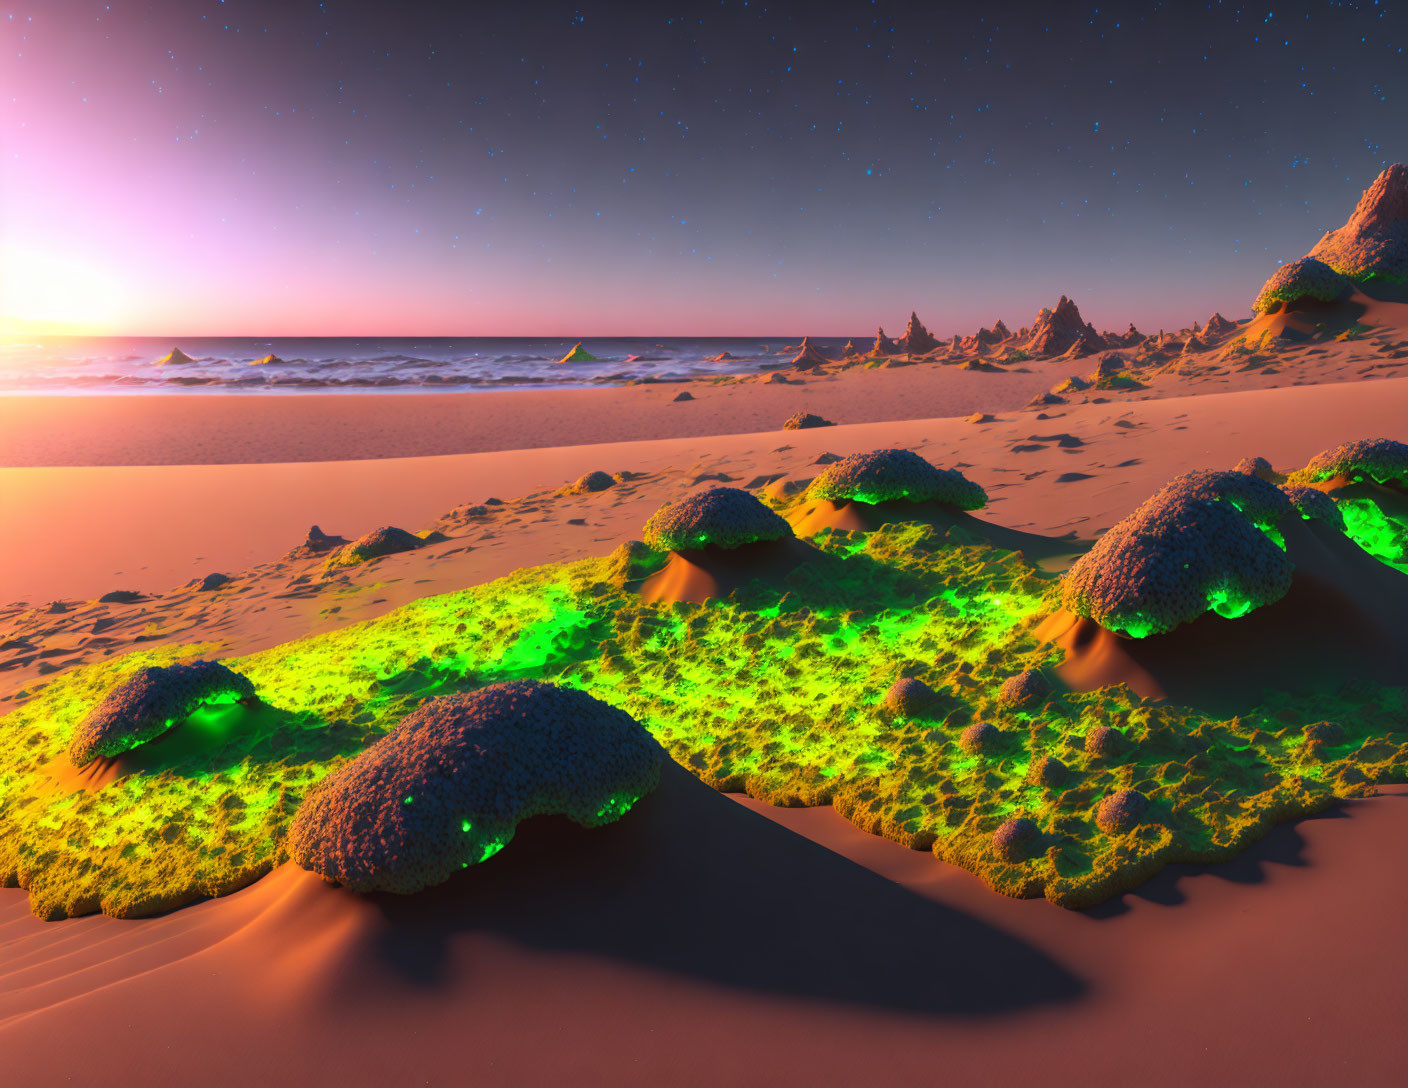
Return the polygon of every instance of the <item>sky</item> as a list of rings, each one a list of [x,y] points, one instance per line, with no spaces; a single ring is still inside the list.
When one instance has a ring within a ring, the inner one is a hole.
[[[1066,293],[1099,328],[1178,328],[1212,313],[1246,314],[1263,279],[1346,219],[1359,195],[1387,163],[1408,160],[1408,12],[1392,3],[905,4],[627,3],[440,4],[225,0],[0,0],[0,332],[153,335],[871,335],[878,323],[897,335],[913,309],[942,337],[1003,319],[1015,329]]]

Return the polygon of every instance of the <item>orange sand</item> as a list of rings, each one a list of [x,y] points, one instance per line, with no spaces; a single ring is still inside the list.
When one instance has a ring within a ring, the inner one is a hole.
[[[1278,831],[1227,866],[1172,870],[1096,913],[997,897],[965,873],[857,830],[830,810],[773,810],[721,796],[674,768],[658,792],[622,822],[594,832],[532,821],[502,856],[423,896],[355,898],[287,866],[243,892],[153,920],[36,922],[19,890],[0,890],[0,1047],[6,1078],[26,1082],[611,1084],[1023,1082],[1384,1083],[1399,1079],[1407,1055],[1402,924],[1407,788]],[[12,696],[54,669],[155,642],[209,639],[229,653],[296,637],[538,562],[600,553],[633,536],[654,506],[700,485],[794,486],[815,474],[815,456],[902,444],[967,473],[993,497],[983,517],[1021,531],[1094,537],[1176,472],[1260,454],[1287,468],[1336,441],[1381,434],[1403,438],[1408,379],[1358,375],[1355,349],[1335,344],[1282,363],[1279,375],[1240,372],[1149,390],[1156,398],[1016,410],[1032,393],[1092,364],[1032,364],[1040,381],[939,368],[860,372],[799,387],[694,387],[699,403],[668,405],[678,386],[525,395],[515,416],[512,397],[52,398],[0,401],[0,462],[72,467],[0,469],[0,601],[78,598],[70,612],[48,617],[0,606],[0,645],[21,625],[44,656],[0,650],[0,693]],[[447,542],[369,564],[321,590],[304,578],[314,561],[281,559],[313,522],[349,538],[383,523],[447,531]],[[599,495],[554,496],[557,486],[593,468],[643,474]],[[852,425],[786,434],[772,429],[799,407]],[[214,569],[236,577],[215,595],[172,587]],[[157,593],[138,605],[98,605],[87,600],[113,587]],[[84,467],[90,461],[147,462],[174,458],[272,463]],[[486,518],[441,517],[491,494],[509,501]],[[948,397],[939,379],[993,383]],[[980,408],[998,418],[978,425],[955,417]],[[883,411],[937,418],[884,421]]]

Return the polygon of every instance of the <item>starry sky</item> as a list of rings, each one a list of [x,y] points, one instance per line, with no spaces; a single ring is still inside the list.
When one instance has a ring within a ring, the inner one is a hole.
[[[912,308],[941,336],[1005,319],[1015,329],[1064,292],[1100,327],[1180,327],[1212,313],[1246,314],[1262,280],[1346,218],[1359,194],[1387,163],[1408,159],[1408,11],[1393,3],[834,3],[483,3],[445,4],[224,0],[0,0],[0,330],[178,335],[871,335],[878,322],[897,335]]]

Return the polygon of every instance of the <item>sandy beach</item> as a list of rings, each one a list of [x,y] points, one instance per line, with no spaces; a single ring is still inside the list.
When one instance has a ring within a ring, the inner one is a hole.
[[[208,1084],[334,1075],[351,1084],[453,1081],[468,1048],[497,1083],[763,1082],[927,1075],[937,1064],[968,1083],[1006,1083],[1036,1066],[1118,1077],[1138,1063],[1148,1083],[1175,1084],[1210,1075],[1292,1084],[1388,1079],[1406,1055],[1395,1039],[1396,921],[1382,906],[1402,898],[1403,869],[1378,863],[1405,831],[1402,787],[1278,831],[1227,865],[1173,868],[1134,892],[1084,914],[994,895],[967,873],[858,830],[829,810],[783,809],[720,795],[676,769],[639,813],[604,832],[584,833],[552,819],[526,828],[504,858],[415,899],[353,896],[287,865],[237,894],[146,921],[94,917],[47,923],[29,917],[22,890],[0,891],[5,952],[0,1031],[19,1076],[92,1075],[91,1057],[64,1045],[76,1021],[109,1075],[143,1069],[168,1078],[199,1065]],[[992,497],[983,517],[1029,532],[1089,539],[1109,528],[1170,475],[1259,455],[1293,466],[1327,444],[1397,428],[1408,400],[1408,379],[1338,381],[1022,409],[1007,379],[954,404],[992,416],[980,424],[954,414],[793,431],[722,433],[564,445],[545,421],[534,448],[424,456],[415,427],[385,434],[358,459],[275,461],[264,438],[240,448],[248,463],[25,466],[0,469],[15,526],[0,555],[8,597],[73,602],[62,628],[45,635],[27,610],[11,605],[0,622],[25,645],[2,674],[7,698],[21,698],[51,674],[137,646],[201,642],[233,655],[382,614],[405,602],[538,564],[605,552],[634,536],[658,504],[711,483],[794,489],[816,475],[818,457],[898,444],[968,472]],[[166,446],[196,450],[210,412],[297,413],[306,451],[344,453],[349,412],[424,410],[429,434],[461,398],[189,398],[150,398],[162,426],[190,428]],[[445,543],[371,563],[335,589],[288,593],[301,565],[283,557],[312,522],[350,538],[380,523],[449,530]],[[557,495],[561,485],[594,468],[637,475],[603,494]],[[105,446],[112,462],[148,460],[150,440],[138,428]],[[155,1052],[133,1028],[135,1010],[179,1030]],[[505,504],[489,523],[456,521],[455,510],[495,495]],[[114,406],[56,397],[34,412],[114,413]],[[236,579],[214,597],[179,585],[215,569]],[[151,595],[135,605],[82,603],[118,586]],[[527,395],[544,401],[660,394],[633,390]],[[68,633],[96,623],[104,637],[88,641]]]

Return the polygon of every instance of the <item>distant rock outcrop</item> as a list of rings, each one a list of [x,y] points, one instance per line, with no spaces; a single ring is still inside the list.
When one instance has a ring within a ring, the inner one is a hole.
[[[1342,227],[1325,234],[1307,256],[1316,259],[1335,271],[1357,281],[1379,278],[1402,282],[1408,279],[1408,166],[1395,164],[1385,168],[1362,196],[1348,222]]]
[[[1063,295],[1054,310],[1043,309],[1038,315],[1026,348],[1034,355],[1054,356],[1065,355],[1075,350],[1077,355],[1090,354],[1105,349],[1104,341],[1092,326],[1083,321],[1075,303]]]
[[[901,345],[907,354],[924,354],[938,348],[938,342],[924,326],[917,317],[917,313],[912,312],[906,331],[901,341]]]
[[[278,365],[284,365],[286,361],[274,354],[270,353],[260,358],[250,361],[248,365],[255,366]]]
[[[582,346],[582,342],[578,342],[573,347],[562,359],[558,360],[559,364],[566,363],[595,362],[600,360],[586,351]]]
[[[170,352],[155,361],[154,365],[164,366],[165,365],[184,365],[193,363],[196,361],[184,352],[178,347],[173,347]]]
[[[291,559],[300,559],[309,558],[325,554],[348,543],[348,539],[338,536],[325,534],[318,525],[312,525],[308,531],[305,542],[287,553],[287,557]]]
[[[1228,320],[1216,311],[1207,321],[1203,333],[1204,337],[1211,338],[1220,336],[1231,331],[1237,327],[1236,323]]]
[[[888,338],[884,332],[883,327],[877,327],[877,332],[872,351],[876,355],[885,355],[894,354],[896,350],[894,343]]]
[[[852,340],[848,340],[843,348],[842,355],[843,358],[850,358],[856,356],[859,352]]]
[[[800,347],[800,352],[792,361],[793,368],[800,370],[813,370],[832,361],[821,353],[810,341],[809,337],[804,337]]]

